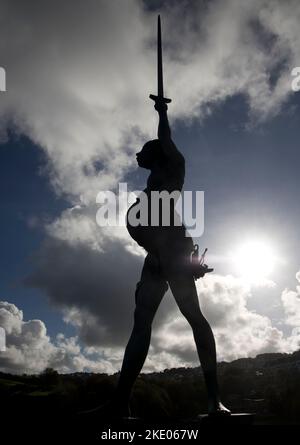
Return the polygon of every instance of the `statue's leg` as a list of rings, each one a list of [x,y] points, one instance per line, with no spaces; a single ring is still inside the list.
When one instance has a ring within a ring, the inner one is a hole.
[[[166,281],[162,277],[158,258],[151,254],[148,254],[145,261],[140,280],[137,285],[135,296],[136,307],[134,314],[134,326],[128,343],[125,352],[116,394],[121,401],[128,403],[133,385],[143,366],[148,352],[151,336],[151,328],[153,319],[159,305],[164,295],[168,288]]]
[[[174,251],[171,258],[163,252],[162,257],[163,268],[172,292],[178,306],[180,310],[191,326],[198,354],[205,380],[208,393],[209,412],[214,413],[218,411],[229,412],[221,403],[220,400],[217,377],[216,354],[216,347],[213,333],[210,326],[201,311],[198,299],[197,291],[192,273],[186,261],[186,254],[178,253],[177,255]]]

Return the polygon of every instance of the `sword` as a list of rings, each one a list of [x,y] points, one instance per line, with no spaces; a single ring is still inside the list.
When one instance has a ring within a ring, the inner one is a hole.
[[[161,31],[161,24],[160,15],[158,15],[157,37],[157,95],[150,94],[150,98],[154,101],[161,101],[165,103],[170,103],[172,100],[164,97],[163,86],[163,73],[162,52]]]

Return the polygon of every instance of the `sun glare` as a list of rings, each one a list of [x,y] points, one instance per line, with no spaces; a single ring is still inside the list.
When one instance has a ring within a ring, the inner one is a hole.
[[[249,241],[239,247],[233,255],[233,259],[238,273],[249,282],[254,284],[258,284],[268,279],[274,269],[276,258],[272,249],[268,244],[262,241]]]

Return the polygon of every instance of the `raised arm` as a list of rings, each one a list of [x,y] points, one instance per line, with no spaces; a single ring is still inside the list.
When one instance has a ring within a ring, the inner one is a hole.
[[[168,119],[167,112],[167,104],[158,102],[155,104],[155,108],[157,111],[159,116],[158,135],[159,140],[166,142],[167,142],[172,139],[171,138],[171,132]]]
[[[167,112],[168,107],[166,103],[162,101],[156,101],[155,105],[155,109],[157,110],[159,117],[158,134],[158,138],[160,141],[165,155],[171,160],[176,162],[180,161],[180,162],[184,161],[184,157],[177,148],[171,138],[171,132],[168,119]]]

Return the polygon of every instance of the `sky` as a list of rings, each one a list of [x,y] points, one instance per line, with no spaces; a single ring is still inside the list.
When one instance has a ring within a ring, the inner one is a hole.
[[[130,238],[125,228],[99,227],[96,223],[96,193],[106,190],[117,191],[119,182],[127,182],[129,191],[143,189],[148,173],[136,166],[135,154],[146,141],[156,137],[157,115],[148,96],[156,91],[156,18],[161,13],[163,30],[165,94],[173,99],[168,109],[173,139],[186,158],[185,190],[205,191],[204,235],[195,239],[202,249],[209,247],[207,260],[214,269],[213,273],[196,282],[201,309],[211,324],[216,337],[218,360],[228,361],[267,352],[292,352],[300,348],[300,314],[299,163],[300,93],[292,90],[291,70],[300,65],[300,3],[296,0],[253,0],[245,2],[235,0],[187,1],[90,0],[36,1],[0,0],[0,66],[6,68],[6,92],[0,92],[0,182],[1,210],[0,325],[6,332],[6,351],[0,352],[0,371],[17,373],[38,373],[49,367],[65,372],[85,371],[114,373],[120,369],[123,353],[133,324],[134,292],[141,270],[145,253]],[[199,366],[191,332],[168,291],[156,315],[149,354],[143,372],[159,371],[169,367]]]

